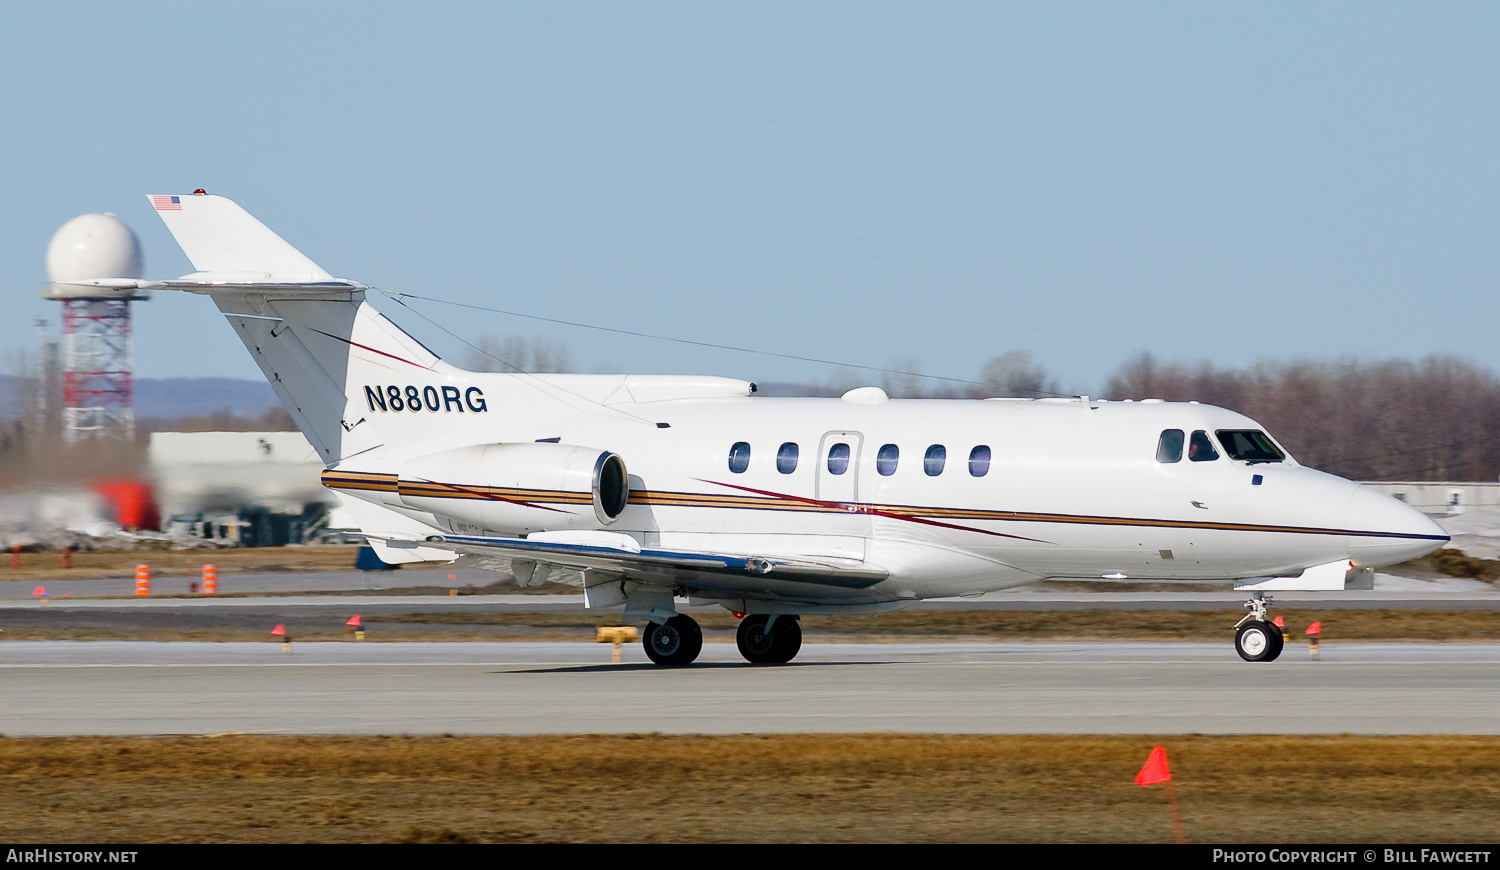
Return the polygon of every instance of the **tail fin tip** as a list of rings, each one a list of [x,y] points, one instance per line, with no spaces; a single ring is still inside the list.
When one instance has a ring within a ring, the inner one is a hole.
[[[336,280],[331,275],[232,200],[225,197],[200,192],[188,195],[148,195],[148,199],[198,273],[229,281],[305,283]]]

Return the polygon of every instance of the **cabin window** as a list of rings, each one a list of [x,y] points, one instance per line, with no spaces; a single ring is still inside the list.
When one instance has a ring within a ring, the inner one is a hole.
[[[1189,444],[1189,460],[1195,462],[1212,461],[1218,459],[1219,455],[1205,431],[1197,430],[1192,433]]]
[[[796,469],[799,457],[799,445],[791,441],[781,445],[778,451],[776,465],[779,472],[783,474],[792,474]]]
[[[980,445],[972,448],[969,459],[969,473],[975,477],[982,477],[986,475],[990,467],[991,457],[991,448],[986,445]]]
[[[1185,439],[1184,430],[1170,429],[1162,432],[1160,437],[1156,454],[1156,460],[1161,463],[1175,463],[1181,461]]]
[[[851,450],[848,443],[836,443],[830,448],[827,461],[827,467],[830,474],[841,475],[847,471],[850,463]]]
[[[1250,462],[1279,462],[1285,460],[1285,454],[1260,430],[1218,430],[1216,434],[1226,453],[1231,459]]]
[[[737,442],[731,448],[728,460],[729,470],[734,473],[742,473],[747,470],[750,459],[750,445],[746,442]]]
[[[899,460],[899,448],[893,444],[885,444],[878,450],[876,463],[877,471],[881,476],[889,476],[895,473]]]
[[[944,468],[946,459],[946,448],[942,445],[931,445],[927,450],[924,456],[924,472],[929,476],[937,476],[941,474]]]

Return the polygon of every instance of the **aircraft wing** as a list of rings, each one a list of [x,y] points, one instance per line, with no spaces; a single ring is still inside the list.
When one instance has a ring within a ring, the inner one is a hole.
[[[543,533],[526,538],[511,538],[456,535],[412,535],[365,533],[391,549],[441,549],[464,555],[481,567],[510,571],[526,586],[536,565],[562,570],[563,576],[553,579],[585,586],[584,572],[595,572],[611,579],[628,579],[650,584],[693,587],[702,591],[735,595],[770,593],[779,597],[793,595],[800,589],[817,597],[815,588],[865,589],[888,578],[888,572],[834,557],[823,559],[766,558],[748,555],[641,548],[630,537],[614,533]]]

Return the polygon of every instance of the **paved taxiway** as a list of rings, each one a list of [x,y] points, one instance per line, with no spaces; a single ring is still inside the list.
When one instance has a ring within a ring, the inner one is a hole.
[[[730,644],[707,644],[698,666],[664,670],[646,663],[638,646],[627,645],[624,664],[612,665],[607,645],[579,643],[329,643],[296,645],[290,655],[275,644],[36,641],[0,643],[0,733],[12,736],[98,734],[201,734],[245,731],[298,734],[425,734],[853,732],[1032,733],[1500,734],[1500,644],[1325,644],[1320,661],[1310,662],[1305,645],[1289,645],[1281,661],[1266,666],[1242,663],[1227,643],[1033,643],[807,644],[793,665],[747,667]]]

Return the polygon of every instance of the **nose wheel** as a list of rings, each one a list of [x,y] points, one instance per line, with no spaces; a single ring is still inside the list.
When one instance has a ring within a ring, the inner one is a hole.
[[[776,664],[789,662],[801,648],[802,636],[796,616],[777,616],[771,617],[761,614],[753,614],[742,618],[737,633],[737,645],[743,657],[749,662],[759,664]]]
[[[1253,662],[1273,662],[1283,651],[1285,638],[1282,629],[1268,619],[1268,608],[1272,601],[1270,597],[1258,592],[1243,606],[1252,611],[1236,624],[1235,649],[1243,660]]]
[[[1242,624],[1237,632],[1235,642],[1236,650],[1243,660],[1254,662],[1275,660],[1282,652],[1284,639],[1281,629],[1272,623],[1255,620],[1251,620]]]

